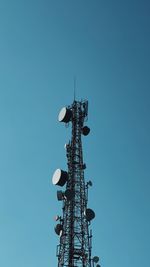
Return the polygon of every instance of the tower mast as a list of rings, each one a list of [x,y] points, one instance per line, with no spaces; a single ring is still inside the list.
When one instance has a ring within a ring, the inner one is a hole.
[[[83,160],[82,139],[82,135],[86,136],[90,133],[90,128],[84,125],[88,115],[88,101],[78,101],[74,100],[73,104],[70,106],[62,108],[57,119],[61,122],[67,123],[72,122],[72,132],[71,139],[66,146],[66,151],[68,170],[65,171],[58,169],[54,172],[52,180],[53,184],[62,187],[65,185],[65,191],[57,190],[57,197],[58,201],[62,201],[62,216],[57,216],[56,220],[57,222],[55,229],[56,234],[60,236],[60,241],[57,247],[58,267],[87,267],[100,266],[97,262],[100,260],[96,255],[93,259],[91,255],[92,245],[92,231],[90,228],[91,221],[95,218],[95,214],[93,210],[88,207],[88,189],[92,184],[91,180],[85,183],[84,172],[86,165]]]

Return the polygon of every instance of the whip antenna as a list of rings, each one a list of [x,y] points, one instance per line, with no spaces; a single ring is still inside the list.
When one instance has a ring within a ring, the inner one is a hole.
[[[76,99],[76,77],[75,75],[73,80],[74,84],[74,102]]]

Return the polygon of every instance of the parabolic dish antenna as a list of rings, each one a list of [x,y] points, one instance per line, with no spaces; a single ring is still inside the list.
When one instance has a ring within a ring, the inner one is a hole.
[[[85,137],[86,136],[90,133],[90,128],[88,126],[84,126],[82,129],[82,133]]]
[[[93,262],[98,263],[99,261],[99,257],[98,256],[94,256],[93,258]]]
[[[58,120],[59,122],[63,122],[68,123],[70,120],[72,115],[72,111],[71,110],[66,108],[67,107],[63,107],[60,112],[58,116]]]
[[[57,224],[55,227],[55,231],[57,235],[60,235],[63,229],[63,228],[61,224]]]
[[[65,191],[65,195],[68,201],[72,200],[74,196],[74,191],[70,189],[68,189]]]
[[[55,186],[56,185],[62,186],[66,183],[68,176],[67,172],[60,169],[57,169],[54,173],[52,178],[52,182]]]
[[[85,214],[87,221],[90,221],[95,218],[95,212],[91,209],[87,208],[85,212]]]

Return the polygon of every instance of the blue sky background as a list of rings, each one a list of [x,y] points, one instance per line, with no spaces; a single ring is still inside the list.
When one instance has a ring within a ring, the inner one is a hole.
[[[84,152],[84,158],[87,165],[84,177],[93,181],[93,186],[90,190],[89,206],[96,211],[96,218],[93,223],[93,255],[100,255],[102,267],[149,267],[150,243],[150,117],[150,2],[145,0],[93,0],[75,0],[0,0],[0,266],[7,267],[52,267],[57,266],[56,247],[59,241],[53,230],[55,223],[53,219],[56,214],[61,214],[61,204],[56,201],[56,188],[51,185],[51,178],[54,170],[59,167],[66,169],[66,161],[64,145],[70,139],[70,130],[57,122],[57,116],[60,108],[73,102],[73,76],[77,75],[77,93],[78,99],[85,98],[89,100],[89,119],[88,124],[91,128],[91,134],[83,140]]]

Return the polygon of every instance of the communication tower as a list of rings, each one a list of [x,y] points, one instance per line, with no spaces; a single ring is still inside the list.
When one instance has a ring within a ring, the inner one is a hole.
[[[70,122],[72,125],[72,134],[71,139],[68,144],[65,145],[66,151],[68,170],[57,169],[54,173],[52,179],[52,184],[61,187],[65,186],[64,191],[60,190],[57,191],[57,197],[58,201],[62,201],[62,216],[56,216],[55,220],[56,220],[55,232],[60,238],[59,244],[57,247],[58,267],[100,267],[99,263],[99,256],[92,257],[92,237],[91,222],[95,217],[95,213],[88,205],[88,190],[92,183],[91,181],[85,182],[84,175],[84,170],[86,169],[86,165],[83,160],[82,140],[82,136],[87,136],[90,132],[90,128],[84,124],[87,120],[88,116],[88,101],[78,101],[74,100],[73,105],[62,108],[58,117],[59,122],[62,122],[68,125]]]

